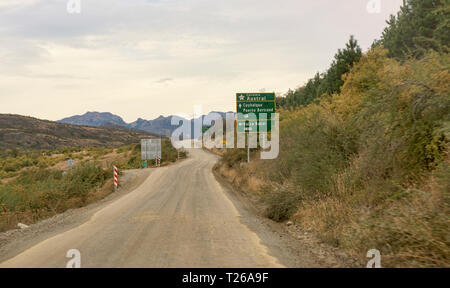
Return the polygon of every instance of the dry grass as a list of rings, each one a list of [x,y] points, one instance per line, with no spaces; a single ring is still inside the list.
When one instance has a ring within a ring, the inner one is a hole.
[[[68,209],[81,207],[101,199],[114,191],[112,183],[112,165],[119,166],[120,170],[141,168],[140,151],[140,144],[122,146],[118,148],[108,148],[88,147],[74,151],[70,148],[65,149],[64,154],[56,150],[41,152],[31,151],[20,151],[13,158],[10,154],[14,151],[10,151],[5,154],[7,158],[6,162],[10,159],[18,161],[18,158],[25,159],[34,157],[47,163],[47,166],[29,166],[17,171],[14,177],[3,178],[0,184],[0,231],[16,228],[18,223],[24,223],[28,225],[63,212]],[[177,151],[171,145],[169,140],[163,139],[163,152],[162,167],[177,160]],[[72,158],[74,162],[74,168],[70,169],[65,158]],[[186,157],[185,152],[180,157]],[[49,157],[53,161],[48,161]]]
[[[257,170],[257,165],[250,163],[250,165],[246,164],[243,164],[242,167],[236,168],[229,167],[226,165],[219,165],[217,169],[218,169],[219,173],[223,176],[233,184],[238,187],[244,187],[245,191],[258,196],[261,192],[261,190],[265,184],[263,180],[258,177],[256,172]]]
[[[351,168],[335,177],[335,190],[329,195],[314,199],[294,200],[300,204],[290,219],[296,223],[302,230],[312,232],[322,241],[343,250],[352,258],[358,261],[360,266],[364,267],[367,262],[366,253],[369,249],[375,248],[381,251],[383,267],[450,267],[450,232],[449,161],[447,156],[445,163],[432,174],[428,178],[421,186],[404,188],[401,193],[393,195],[391,198],[380,200],[371,187],[360,187],[351,183],[354,172]],[[223,163],[216,168],[219,173],[236,187],[266,203],[259,207],[266,210],[269,205],[267,195],[276,195],[278,189],[286,189],[293,184],[285,183],[281,185],[270,182],[258,169],[262,164],[259,160],[255,160],[249,165],[245,164],[238,167],[230,167]],[[282,205],[282,197],[277,196],[273,199],[277,205]],[[359,165],[359,161],[355,161],[353,165]],[[281,217],[273,220],[286,220]],[[270,218],[279,217],[275,215]]]
[[[56,202],[48,202],[47,209],[31,210],[28,209],[23,211],[11,211],[2,206],[0,212],[0,231],[4,231],[16,228],[18,223],[25,223],[28,225],[32,224],[44,219],[52,217],[69,209],[82,207],[95,202],[104,198],[113,192],[112,182],[107,182],[100,188],[91,190],[86,197],[74,197],[66,199],[62,199]]]
[[[22,195],[17,195],[17,199],[11,198],[20,205],[13,207],[13,202],[8,203],[8,195],[0,205],[0,231],[16,228],[18,223],[24,223],[28,225],[63,212],[68,209],[81,207],[99,200],[103,198],[114,191],[111,181],[107,181],[102,187],[95,187],[91,189],[84,195],[67,195],[61,191],[58,192],[58,184],[55,183],[45,187],[33,189],[34,192],[24,190]],[[76,153],[82,156],[74,159],[74,167],[90,163],[98,166],[105,170],[112,169],[111,165],[125,161],[131,156],[130,146],[122,149],[115,149],[110,153],[105,153],[108,149],[92,148],[90,152],[86,150]],[[21,193],[17,190],[28,185],[21,182],[21,175],[31,169],[37,169],[37,167],[25,167],[20,171],[18,176],[2,179],[2,185],[8,184],[18,188],[9,193]],[[39,168],[42,170],[55,171],[56,173],[71,170],[65,159],[47,168]],[[57,160],[64,158],[64,154],[53,154],[49,156]],[[90,155],[93,150],[97,159]],[[26,204],[28,197],[30,202],[35,204]],[[45,183],[46,179],[40,179]],[[53,171],[48,175],[53,175]],[[3,190],[7,187],[1,187]]]

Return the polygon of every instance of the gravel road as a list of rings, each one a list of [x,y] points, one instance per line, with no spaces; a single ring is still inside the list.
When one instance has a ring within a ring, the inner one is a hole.
[[[81,267],[305,267],[320,266],[302,244],[288,233],[284,233],[264,219],[251,211],[224,186],[217,181],[212,172],[212,168],[218,159],[217,156],[199,149],[189,149],[189,158],[176,164],[165,167],[139,170],[128,173],[128,182],[123,189],[100,203],[72,211],[35,225],[23,230],[0,234],[0,267],[65,267],[69,259],[65,257],[68,250],[77,249],[81,252]]]

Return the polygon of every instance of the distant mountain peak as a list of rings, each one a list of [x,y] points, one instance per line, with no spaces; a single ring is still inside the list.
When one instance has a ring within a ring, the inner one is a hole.
[[[106,124],[113,124],[127,127],[127,123],[119,116],[113,114],[109,112],[103,112],[89,111],[82,115],[77,115],[70,117],[65,118],[58,121],[57,122],[76,125],[82,125],[98,127],[102,126]]]

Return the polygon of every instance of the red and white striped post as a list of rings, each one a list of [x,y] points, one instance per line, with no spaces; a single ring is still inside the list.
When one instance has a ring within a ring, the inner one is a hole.
[[[160,167],[161,161],[161,156],[158,155],[157,162],[157,167]]]
[[[114,166],[114,186],[115,190],[117,190],[118,184],[118,170],[116,166]]]

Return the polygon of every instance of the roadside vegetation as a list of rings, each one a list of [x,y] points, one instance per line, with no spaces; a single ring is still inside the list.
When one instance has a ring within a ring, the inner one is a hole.
[[[275,160],[259,160],[256,150],[251,165],[239,164],[246,161],[244,149],[225,150],[219,171],[244,191],[258,196],[266,216],[276,221],[291,220],[304,230],[312,232],[325,242],[345,250],[362,264],[367,263],[366,252],[373,248],[381,251],[383,267],[450,267],[450,168],[449,164],[450,114],[450,58],[448,52],[449,41],[448,34],[450,9],[448,1],[419,1],[409,0],[396,17],[391,18],[382,36],[368,52],[361,53],[353,37],[346,47],[338,52],[330,68],[326,73],[318,74],[304,86],[290,92],[283,98],[278,100],[280,114],[280,156]]]
[[[76,159],[80,160],[87,159],[98,159],[98,158],[114,151],[114,148],[110,147],[86,147],[82,148],[78,147],[64,147],[52,150],[48,149],[36,150],[23,150],[15,148],[4,150],[0,149],[0,179],[4,179],[10,177],[18,176],[22,171],[32,167],[47,168],[55,165],[66,159]]]
[[[122,169],[137,169],[142,167],[141,152],[141,144],[133,145],[124,146],[118,149],[118,153],[127,151],[127,157],[118,163],[119,167]],[[162,152],[161,159],[161,165],[163,166],[178,160],[178,152],[172,145],[170,139],[165,139],[165,138],[161,140],[161,148]],[[147,160],[148,167],[156,166],[156,160]],[[180,151],[180,160],[187,157],[186,151]]]
[[[127,169],[136,169],[141,168],[142,162],[140,158],[140,144],[129,144],[118,148],[106,147],[64,147],[51,150],[23,150],[15,148],[0,151],[0,232],[16,228],[18,223],[24,223],[28,225],[63,212],[68,209],[81,207],[105,197],[114,191],[112,179],[113,164],[118,166],[120,172]],[[162,139],[162,165],[177,161],[177,150],[173,147],[168,139]],[[67,163],[68,158],[75,161],[72,170]],[[186,157],[186,153],[182,152],[180,157]]]
[[[45,218],[50,217],[65,211],[70,208],[80,207],[100,198],[97,196],[107,196],[106,191],[99,191],[107,181],[112,178],[111,170],[104,169],[99,165],[95,163],[83,163],[66,172],[56,170],[41,168],[33,168],[24,172],[14,180],[6,184],[0,185],[0,231],[4,231],[10,229],[15,228],[19,222],[29,225]],[[107,190],[112,191],[112,183]]]

